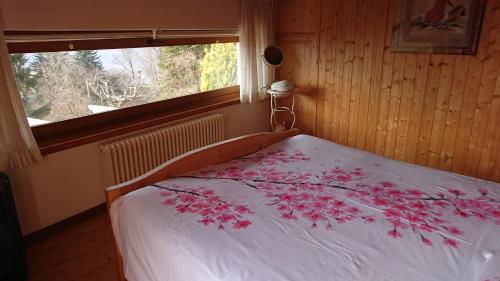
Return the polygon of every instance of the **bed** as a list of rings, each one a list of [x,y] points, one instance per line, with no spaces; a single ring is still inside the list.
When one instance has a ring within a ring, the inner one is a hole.
[[[292,131],[279,134],[263,134],[240,138],[198,150],[173,160],[140,178],[107,190],[111,219],[117,247],[121,278],[131,281],[173,280],[178,281],[259,280],[406,281],[500,281],[500,185],[495,183],[391,160],[324,140]]]

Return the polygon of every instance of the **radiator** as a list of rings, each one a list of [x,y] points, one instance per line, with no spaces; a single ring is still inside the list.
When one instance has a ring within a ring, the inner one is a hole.
[[[100,146],[100,157],[103,174],[103,180],[106,187],[118,184],[129,180],[139,176],[153,169],[163,163],[179,155],[192,150],[198,148],[224,140],[225,136],[224,129],[224,114],[214,114],[207,116],[187,121],[166,127],[160,128],[155,130],[105,143]]]

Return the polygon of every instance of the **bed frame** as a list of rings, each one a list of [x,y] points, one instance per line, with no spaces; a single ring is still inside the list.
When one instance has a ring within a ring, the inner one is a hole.
[[[261,133],[248,135],[231,139],[191,151],[170,160],[151,171],[137,178],[121,184],[114,186],[105,189],[108,211],[114,201],[126,194],[141,188],[178,175],[191,171],[197,170],[212,165],[218,164],[256,152],[270,145],[281,141],[289,137],[299,134],[297,128],[292,130],[276,133]],[[116,245],[116,237],[115,239],[115,248],[116,260],[120,281],[126,281],[124,274],[123,264],[121,255]],[[115,238],[117,233],[114,233]]]

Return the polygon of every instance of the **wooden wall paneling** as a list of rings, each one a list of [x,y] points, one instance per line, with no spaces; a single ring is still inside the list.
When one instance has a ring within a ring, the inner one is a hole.
[[[370,99],[370,89],[372,76],[373,58],[373,54],[375,35],[372,29],[376,25],[378,14],[376,14],[376,3],[373,1],[367,1],[366,6],[364,31],[363,46],[363,57],[362,74],[359,103],[359,113],[357,126],[356,147],[360,149],[365,149],[365,144],[367,127],[369,103]]]
[[[467,153],[464,174],[472,176],[476,176],[481,154],[481,152],[485,139],[489,113],[491,109],[493,96],[493,91],[496,81],[498,70],[498,66],[493,66],[494,62],[486,62],[484,68],[481,84],[473,120]]]
[[[440,66],[442,59],[442,55],[432,55],[429,64],[428,78],[426,84],[426,88],[424,96],[424,104],[421,121],[420,119],[419,139],[417,146],[417,150],[416,163],[422,165],[426,165],[428,156],[428,152],[432,130],[433,120],[435,105],[439,84],[439,80],[441,68]]]
[[[466,83],[466,87],[460,115],[459,124],[455,142],[451,171],[458,173],[462,173],[464,170],[465,164],[467,160],[466,155],[469,142],[469,136],[471,131],[475,108],[479,90],[478,92],[483,66],[481,60],[477,58],[472,58],[469,67],[469,72]]]
[[[497,128],[500,124],[499,78],[500,58],[500,0],[490,0],[487,4],[477,55],[472,56],[396,53],[391,52],[392,26],[397,0],[360,0],[356,1],[326,0],[303,1],[282,0],[277,3],[284,8],[279,15],[279,32],[296,39],[283,41],[285,52],[290,51],[290,64],[280,71],[280,78],[292,77],[310,89],[310,95],[298,94],[298,104],[299,128],[304,128],[320,137],[400,160],[500,181],[500,132]],[[298,40],[300,33],[312,34],[310,40]]]
[[[383,55],[386,49],[386,26],[388,26],[390,21],[388,14],[389,4],[387,0],[377,1],[370,1],[376,3],[374,13],[376,16],[372,25],[369,25],[375,29],[373,33],[374,34],[373,65],[371,73],[369,98],[367,118],[367,127],[365,141],[366,145],[365,149],[371,152],[375,152],[377,132],[379,105],[380,101],[382,77],[384,62],[384,57]]]
[[[313,6],[311,12],[313,19],[311,19],[312,28],[311,30],[314,35],[313,39],[311,43],[312,50],[311,51],[311,58],[310,63],[312,70],[309,76],[309,84],[310,108],[316,111],[316,94],[318,87],[319,65],[319,43],[319,31],[322,25],[321,18],[321,7],[322,0],[313,0]],[[316,125],[316,121],[317,111],[311,116],[313,124],[311,124],[311,128],[315,131]]]
[[[493,181],[500,182],[500,141],[497,137],[496,143],[497,141],[496,148],[495,158],[493,161],[493,169],[491,172],[491,177],[486,177],[484,178],[489,178],[493,180]],[[497,80],[497,84],[495,92],[495,98],[497,104],[499,102],[498,101],[500,93],[500,74]],[[497,117],[496,121],[497,123],[497,127],[495,130],[498,132],[496,133],[500,132],[498,128],[500,121],[500,117]]]
[[[417,65],[417,55],[412,54],[407,56],[406,59],[402,82],[401,97],[399,112],[399,117],[396,124],[396,135],[394,149],[394,158],[403,162],[405,159],[406,144],[408,136],[408,129],[410,118],[413,94],[415,86],[415,80]]]
[[[354,13],[355,25],[354,30],[355,38],[353,44],[353,52],[352,77],[351,92],[349,102],[349,110],[348,135],[347,144],[352,147],[355,147],[357,142],[358,123],[359,115],[360,115],[359,108],[360,99],[364,97],[361,94],[361,86],[363,70],[364,52],[363,54],[366,35],[365,30],[366,32],[367,16],[367,5],[366,0],[350,1],[354,3]]]
[[[320,43],[327,47],[325,51],[320,53],[320,56],[323,55],[325,60],[324,71],[323,71],[320,65],[319,73],[324,72],[325,74],[325,90],[324,113],[323,120],[318,120],[319,124],[323,123],[323,137],[326,139],[332,139],[332,132],[335,116],[338,118],[339,115],[334,108],[337,103],[337,98],[334,92],[334,81],[333,83],[335,65],[336,35],[336,27],[338,15],[338,0],[333,0],[331,1],[322,1],[327,4],[326,38],[324,40],[320,39]],[[317,83],[321,85],[321,82]],[[317,116],[321,119],[321,116]]]
[[[318,91],[319,39],[321,11],[321,0],[304,1],[290,0],[278,1],[278,10],[281,11],[278,18],[278,31],[277,42],[283,49],[286,54],[286,60],[284,64],[278,71],[278,79],[290,79],[296,84],[299,89],[295,91],[296,106],[297,126],[304,133],[315,134],[316,128],[316,116]]]
[[[413,163],[415,162],[417,154],[417,147],[419,139],[420,127],[420,121],[422,117],[427,78],[428,78],[428,66],[430,63],[430,55],[426,54],[417,55],[414,89],[409,117],[408,128],[408,133],[405,146],[405,161]]]
[[[307,134],[316,135],[315,128],[315,119],[317,113],[315,109],[316,105],[317,92],[312,92],[315,90],[310,88],[308,81],[308,76],[307,71],[311,71],[310,65],[308,63],[310,59],[311,54],[311,49],[310,49],[302,54],[304,60],[302,64],[304,67],[302,68],[307,70],[299,74],[298,79],[290,79],[293,81],[299,81],[297,86],[302,88],[301,92],[295,92],[295,98],[296,104],[295,104],[297,120],[297,125],[300,130]],[[311,48],[310,46],[307,48]]]
[[[278,21],[277,31],[280,33],[298,33],[319,32],[318,26],[319,28],[320,15],[319,10],[320,0],[311,0],[307,1],[299,0],[277,0]]]
[[[351,20],[355,18],[355,1],[342,1],[342,5],[344,6],[344,15],[347,19],[344,32],[345,32],[345,40],[344,42],[345,46],[343,74],[342,77],[340,120],[339,143],[343,144],[347,144],[348,138],[349,128],[350,106],[352,83],[354,54],[355,32],[355,21]]]
[[[321,24],[321,20],[328,20],[328,3],[324,1],[321,1],[320,31],[319,32],[319,49],[318,80],[316,104],[316,126],[315,130],[318,137],[325,138],[324,132],[324,122],[327,122],[324,115],[325,111],[326,93],[326,64],[328,59],[326,54],[327,48],[328,25],[324,24]]]
[[[487,49],[489,40],[488,40],[493,22],[493,15],[497,7],[498,1],[488,1],[486,7],[485,15],[479,42],[477,55],[470,58],[469,69],[467,75],[466,86],[462,103],[457,134],[455,140],[452,164],[451,169],[452,172],[463,173],[466,161],[467,161],[467,151],[472,124],[473,119],[483,70],[484,61],[486,57]]]
[[[291,33],[287,34],[278,34],[278,43],[287,55],[286,61],[278,70],[278,76],[281,79],[287,79],[293,81],[299,88],[295,93],[297,123],[297,127],[304,133],[314,134],[316,114],[316,107],[315,103],[316,93],[315,85],[311,85],[311,81],[317,80],[315,68],[315,47],[313,43],[316,38],[315,34],[311,33],[298,33],[296,34]],[[281,117],[287,119],[286,113],[282,113]]]
[[[389,0],[388,11],[386,23],[386,29],[385,35],[382,72],[381,81],[381,86],[377,119],[377,129],[375,141],[375,148],[374,152],[380,155],[384,155],[385,149],[385,139],[386,141],[388,115],[393,74],[394,55],[391,51],[391,32],[386,31],[388,30],[392,30],[392,20],[394,16],[394,7],[395,1]]]
[[[491,107],[490,114],[488,118],[488,122],[486,128],[486,133],[485,138],[481,152],[480,159],[476,176],[483,178],[493,178],[493,174],[495,169],[495,158],[500,145],[500,75],[499,73],[496,80],[496,84],[494,92],[491,103]]]
[[[439,163],[439,168],[445,170],[450,170],[454,154],[454,149],[457,132],[458,132],[460,113],[465,90],[467,75],[469,68],[470,56],[458,56],[456,59],[455,67],[453,75],[453,82],[451,88],[448,109],[444,123],[443,142],[441,149]]]
[[[336,44],[334,68],[333,89],[333,116],[332,125],[331,139],[337,142],[340,140],[341,116],[342,86],[342,81],[344,69],[345,45],[345,41],[346,35],[345,31],[347,19],[345,6],[344,2],[346,1],[339,0],[337,5],[338,9],[337,13],[336,30]]]
[[[477,175],[477,166],[478,168],[481,153],[481,149],[483,144],[486,132],[486,126],[492,103],[493,94],[495,90],[497,76],[499,72],[500,58],[500,30],[500,7],[496,7],[495,12],[492,16],[494,20],[490,29],[489,39],[483,38],[483,40],[488,40],[488,47],[486,56],[484,60],[484,64],[476,107],[467,151],[467,160],[464,171],[465,174],[473,176]]]
[[[391,84],[390,94],[389,101],[389,108],[387,118],[386,136],[384,152],[384,156],[391,158],[394,156],[396,136],[397,132],[397,128],[401,97],[402,84],[403,76],[405,65],[405,56],[401,54],[395,54],[395,57],[393,69],[393,78]]]
[[[441,67],[439,81],[435,103],[433,121],[430,139],[428,157],[427,162],[427,166],[436,168],[438,167],[443,139],[444,128],[449,101],[451,89],[453,81],[453,76],[456,58],[454,55],[445,55],[440,65]]]
[[[500,149],[497,149],[496,151],[496,155],[491,178],[487,178],[490,179],[496,182],[500,182]]]

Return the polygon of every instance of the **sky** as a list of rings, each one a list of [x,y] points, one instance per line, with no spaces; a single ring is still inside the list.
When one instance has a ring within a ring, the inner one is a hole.
[[[119,50],[115,49],[110,49],[108,50],[98,50],[98,53],[101,59],[103,66],[106,71],[109,71],[113,69],[120,68],[120,66],[115,63],[114,60],[114,56],[118,54],[119,54]],[[26,54],[28,59],[28,63],[30,63],[34,60],[35,53],[29,53],[27,54]],[[68,53],[72,54],[75,52],[70,52]]]
[[[119,50],[99,50],[98,53],[101,58],[102,63],[105,70],[111,70],[111,69],[119,67],[114,62],[114,55],[117,55],[119,52]]]

